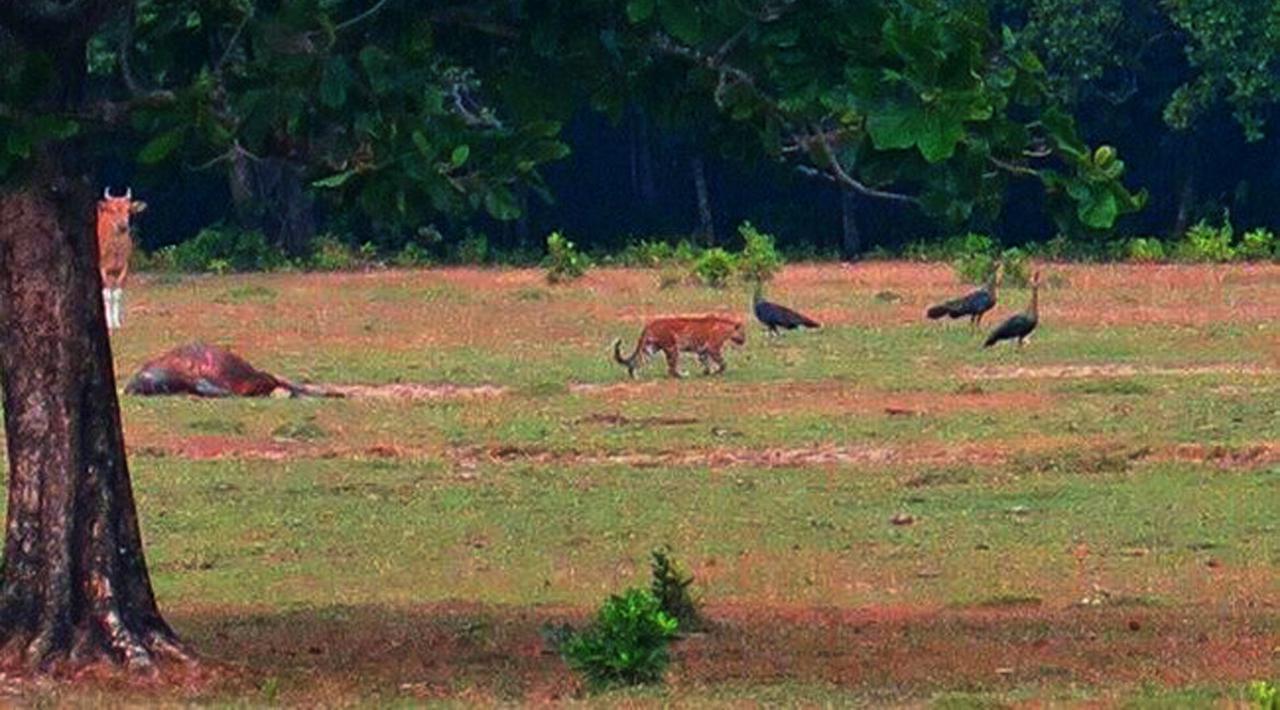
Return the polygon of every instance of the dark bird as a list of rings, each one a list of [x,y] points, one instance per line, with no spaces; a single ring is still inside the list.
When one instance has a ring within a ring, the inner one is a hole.
[[[804,315],[784,306],[767,301],[763,299],[761,286],[757,284],[753,298],[754,312],[758,320],[769,329],[770,333],[776,335],[779,328],[792,330],[798,327],[813,328],[819,328],[820,324]]]
[[[1003,265],[1001,262],[996,268],[987,284],[981,289],[972,292],[960,298],[955,299],[930,307],[925,314],[931,319],[937,319],[947,316],[954,319],[966,316],[970,317],[971,326],[976,327],[980,325],[982,317],[997,304],[997,286],[1002,274]]]
[[[1038,326],[1038,291],[1040,283],[1040,274],[1038,270],[1033,276],[1031,301],[1027,311],[1012,316],[999,325],[988,337],[985,342],[984,347],[989,347],[1003,340],[1016,339],[1020,348]]]

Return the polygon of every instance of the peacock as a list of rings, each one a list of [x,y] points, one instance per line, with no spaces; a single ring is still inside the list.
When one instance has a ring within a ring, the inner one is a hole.
[[[1003,263],[999,263],[985,286],[964,296],[930,307],[925,314],[931,319],[937,319],[947,316],[954,319],[969,315],[971,327],[979,327],[983,316],[997,304],[997,287],[1002,275]]]
[[[762,285],[757,282],[753,298],[754,312],[758,320],[769,329],[770,334],[777,335],[779,327],[791,331],[797,327],[814,328],[819,328],[820,324],[812,319],[787,307],[764,300],[762,293]]]
[[[989,347],[1003,340],[1016,339],[1020,348],[1038,326],[1038,291],[1040,283],[1040,272],[1036,271],[1031,282],[1032,294],[1030,304],[1027,311],[1012,316],[999,325],[988,337],[985,342],[984,347]]]

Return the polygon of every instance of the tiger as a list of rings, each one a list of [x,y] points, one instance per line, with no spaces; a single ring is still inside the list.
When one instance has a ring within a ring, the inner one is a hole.
[[[676,317],[656,319],[648,323],[641,332],[634,353],[629,357],[624,357],[621,351],[621,339],[616,339],[613,345],[614,360],[627,367],[630,378],[635,379],[637,369],[644,365],[646,359],[660,350],[666,357],[669,376],[679,378],[685,375],[678,370],[679,352],[696,353],[707,375],[723,373],[726,365],[721,351],[726,341],[731,341],[741,346],[746,342],[746,331],[742,322],[720,316],[708,315],[699,317]],[[719,368],[713,373],[710,366],[711,361]]]

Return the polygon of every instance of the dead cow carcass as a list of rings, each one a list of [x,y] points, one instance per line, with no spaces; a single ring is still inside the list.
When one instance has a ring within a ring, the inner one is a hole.
[[[262,397],[276,395],[299,396],[341,396],[317,387],[295,384],[253,367],[249,362],[222,347],[200,343],[191,343],[171,350],[147,362],[126,386],[125,393],[133,395],[155,395],[188,394],[206,397]]]

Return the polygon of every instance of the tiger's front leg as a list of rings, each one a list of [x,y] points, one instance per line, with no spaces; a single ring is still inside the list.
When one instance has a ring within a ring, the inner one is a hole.
[[[710,358],[707,351],[699,351],[697,354],[704,371],[704,375],[711,375]]]
[[[668,365],[668,373],[670,377],[677,378],[681,378],[685,375],[679,371],[678,366],[679,350],[675,346],[663,349]]]
[[[718,368],[714,374],[722,374],[726,368],[726,364],[721,351],[718,349],[714,349],[708,352],[709,358],[717,364]]]

